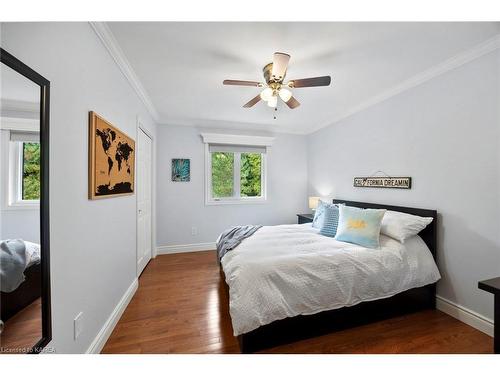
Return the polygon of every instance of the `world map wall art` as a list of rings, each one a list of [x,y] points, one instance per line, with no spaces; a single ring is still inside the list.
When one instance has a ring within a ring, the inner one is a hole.
[[[98,199],[102,198],[133,194],[134,190],[135,154],[135,141],[129,137],[94,112],[90,110],[89,118],[89,199]]]

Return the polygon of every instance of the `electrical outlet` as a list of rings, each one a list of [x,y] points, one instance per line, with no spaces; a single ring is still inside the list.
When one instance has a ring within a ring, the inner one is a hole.
[[[77,339],[83,331],[83,312],[81,312],[77,314],[77,315],[74,319],[74,340],[78,340]]]
[[[196,236],[198,233],[197,227],[193,226],[191,232],[193,236]]]

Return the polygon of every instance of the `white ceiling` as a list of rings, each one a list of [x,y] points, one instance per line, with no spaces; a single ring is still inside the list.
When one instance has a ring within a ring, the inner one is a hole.
[[[165,124],[264,129],[296,133],[308,133],[350,113],[363,103],[446,60],[475,46],[500,32],[499,23],[218,23],[121,22],[107,24],[159,114],[159,122]],[[291,54],[287,78],[305,78],[324,75],[332,75],[332,85],[328,87],[294,89],[294,95],[302,105],[293,111],[282,103],[278,108],[277,119],[273,121],[273,110],[261,102],[251,109],[242,108],[243,104],[259,93],[259,88],[222,86],[223,79],[263,80],[262,67],[270,61],[275,50]]]

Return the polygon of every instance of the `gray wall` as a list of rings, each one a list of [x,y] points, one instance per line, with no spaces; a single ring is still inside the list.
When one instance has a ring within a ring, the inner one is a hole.
[[[268,178],[268,200],[265,204],[243,205],[205,205],[204,178],[204,146],[199,132],[211,132],[206,129],[201,130],[193,127],[162,125],[158,127],[157,172],[157,189],[158,193],[157,208],[157,246],[190,244],[215,242],[220,232],[232,225],[255,223],[256,224],[279,224],[296,222],[296,214],[307,209],[307,171],[306,138],[302,136],[275,134],[276,139],[273,146],[269,148],[267,160]],[[171,162],[172,158],[191,158],[191,182],[171,182]],[[197,227],[198,235],[192,235],[192,227]]]
[[[88,110],[94,110],[136,140],[136,115],[140,116],[145,125],[155,134],[155,125],[136,94],[88,23],[1,23],[1,46],[51,81],[50,146],[50,220],[53,341],[49,344],[59,353],[64,352],[80,353],[85,351],[99,332],[121,298],[136,277],[136,195],[91,201],[87,197],[88,151]],[[73,319],[81,310],[83,314],[83,332],[77,340],[73,340]]]
[[[437,209],[440,214],[438,262],[443,278],[438,285],[438,294],[489,318],[493,316],[493,297],[477,289],[478,280],[500,275],[500,107],[499,85],[500,54],[498,50],[487,55],[319,131],[308,137],[308,157],[309,193],[323,195],[333,195],[339,198]],[[413,177],[412,190],[353,188],[353,176],[369,176],[379,169],[392,175]]]

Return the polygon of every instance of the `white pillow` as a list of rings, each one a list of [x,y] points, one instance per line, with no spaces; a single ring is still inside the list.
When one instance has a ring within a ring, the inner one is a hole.
[[[433,217],[424,217],[388,210],[385,214],[382,220],[380,232],[383,234],[393,238],[403,243],[406,239],[416,235],[421,231],[429,224],[433,221]]]

